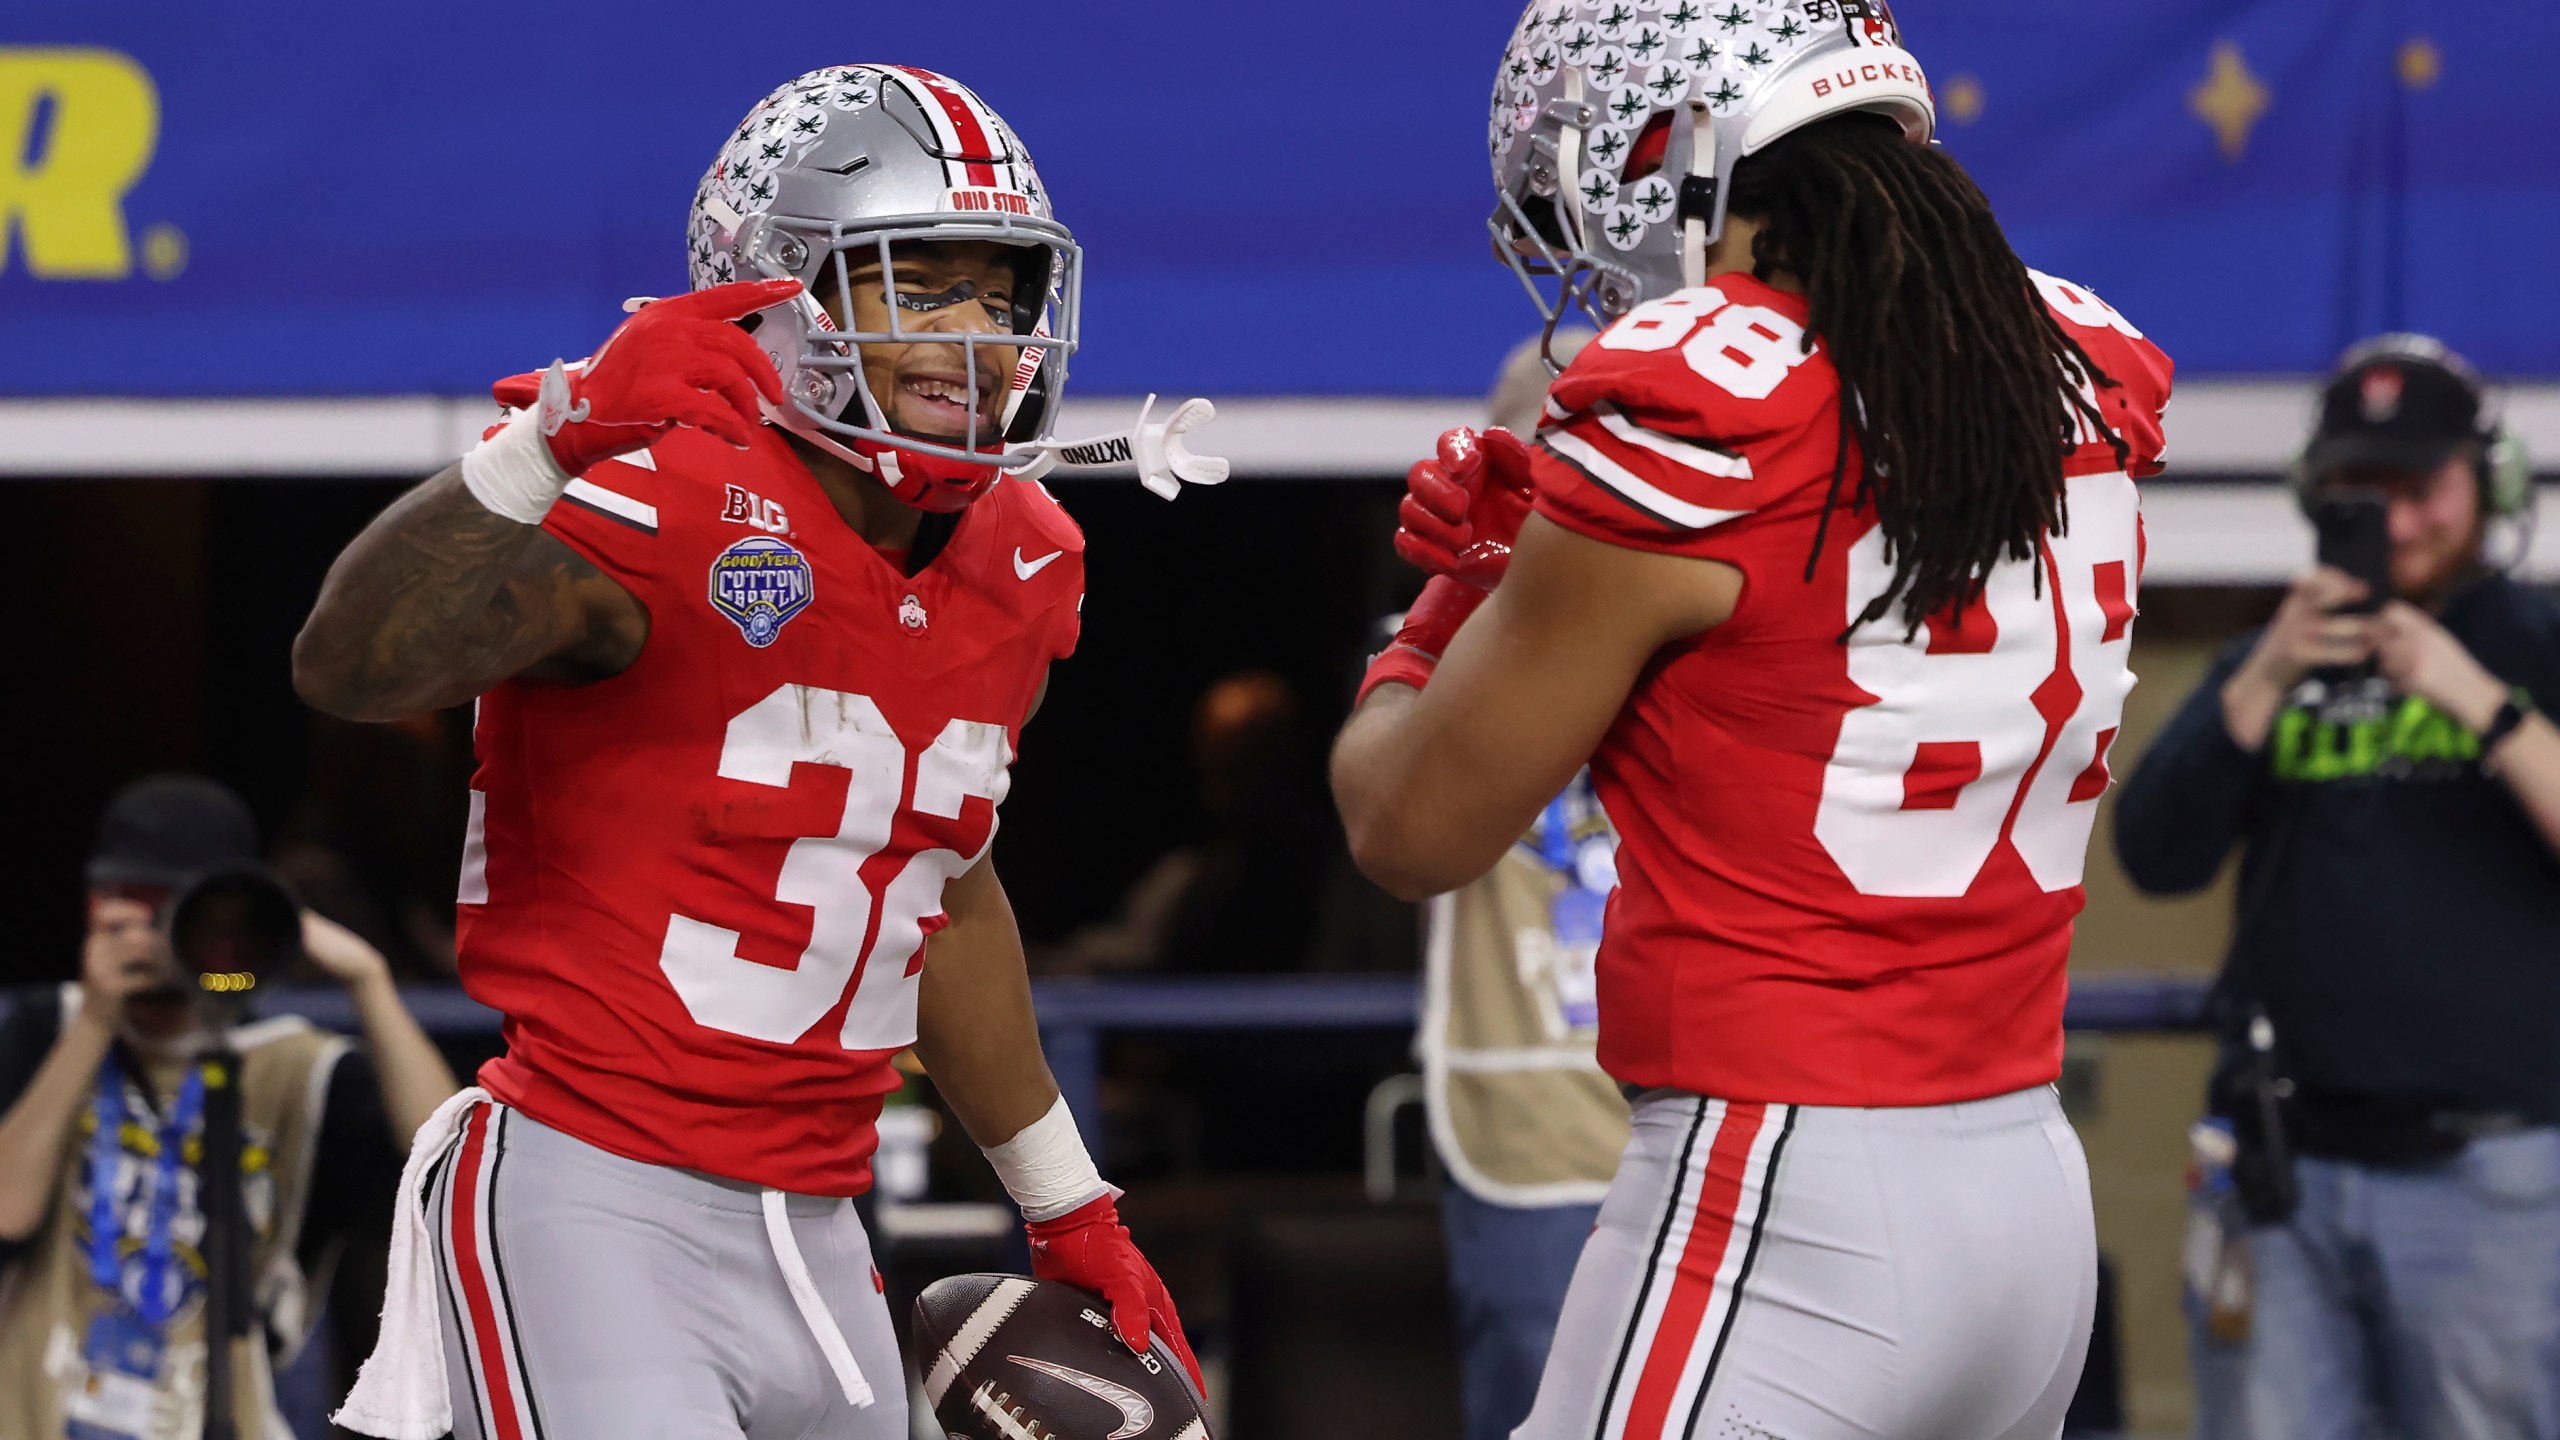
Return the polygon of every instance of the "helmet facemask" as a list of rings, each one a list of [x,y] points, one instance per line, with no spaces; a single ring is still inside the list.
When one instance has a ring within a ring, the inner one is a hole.
[[[1526,141],[1531,153],[1520,184],[1502,189],[1488,225],[1496,255],[1513,271],[1542,317],[1542,355],[1553,372],[1563,368],[1553,353],[1553,335],[1575,312],[1594,329],[1604,329],[1649,295],[1645,281],[1633,268],[1611,259],[1597,232],[1605,227],[1605,217],[1586,213],[1586,186],[1597,186],[1615,194],[1614,165],[1593,166],[1583,152],[1590,141],[1587,131],[1604,118],[1598,108],[1585,102],[1580,74],[1564,74],[1561,96],[1549,102]]]
[[[1045,450],[1079,329],[1081,254],[1069,230],[1056,221],[1029,155],[1004,121],[956,80],[913,67],[853,65],[812,71],[777,89],[747,115],[698,186],[688,231],[693,288],[758,277],[798,279],[809,292],[748,319],[747,328],[776,365],[785,395],[765,412],[769,422],[881,479],[905,504],[955,510],[981,495],[999,476],[1052,462]],[[988,242],[1018,256],[1013,311],[995,331],[954,331],[897,302],[901,288],[901,248],[918,242]],[[925,433],[892,423],[901,403],[873,396],[863,346],[953,346],[946,374],[966,389],[966,414],[955,433]],[[855,329],[852,274],[875,266],[887,303],[876,325]],[[817,299],[831,284],[844,313],[832,315]]]
[[[934,490],[900,498],[935,509],[945,494],[963,504],[1002,471],[1021,469],[1039,459],[1022,444],[1047,437],[1077,339],[1081,253],[1062,225],[1018,216],[968,225],[935,216],[893,217],[855,229],[774,216],[748,218],[738,249],[755,272],[803,279],[807,291],[757,318],[757,337],[776,358],[786,392],[776,422],[903,490],[902,481],[934,479]],[[924,296],[914,281],[901,288],[899,251],[912,243],[987,241],[1017,253],[1008,327],[1001,331],[937,329],[925,318],[949,305],[981,303],[973,292]],[[951,346],[966,393],[966,418],[960,435],[923,434],[896,424],[873,391],[862,348],[872,345]],[[877,285],[887,324],[873,329],[853,328],[853,296]],[[840,316],[819,301],[822,292],[837,301]]]

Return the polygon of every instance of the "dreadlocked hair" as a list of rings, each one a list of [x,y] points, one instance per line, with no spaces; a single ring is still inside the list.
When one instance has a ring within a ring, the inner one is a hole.
[[[1909,639],[1931,615],[1958,614],[1979,597],[1996,564],[2034,559],[2043,537],[2066,528],[2063,463],[2083,422],[2126,459],[2127,449],[2084,390],[2117,385],[2057,322],[2001,231],[1984,194],[1950,155],[1909,141],[1889,118],[1858,112],[1794,130],[1735,167],[1728,211],[1760,220],[1753,271],[1763,281],[1784,270],[1801,282],[1810,303],[1806,351],[1820,338],[1841,385],[1839,447],[1806,575],[1813,575],[1841,498],[1853,443],[1859,466],[1848,504],[1874,510],[1892,580],[1847,629],[1851,632],[1900,606]]]

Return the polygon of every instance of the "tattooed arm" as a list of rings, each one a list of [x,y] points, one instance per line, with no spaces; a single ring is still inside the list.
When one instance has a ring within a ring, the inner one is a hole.
[[[407,493],[375,519],[336,560],[292,652],[295,689],[313,707],[350,720],[380,721],[457,704],[517,675],[575,684],[616,674],[636,659],[650,629],[648,611],[628,591],[543,528],[496,515],[466,490],[457,464]]]
[[[507,397],[507,404],[530,407],[488,434],[465,459],[399,499],[360,534],[335,563],[292,653],[296,691],[314,707],[353,720],[385,720],[461,703],[514,676],[578,683],[617,674],[637,658],[649,632],[649,614],[635,597],[539,525],[565,487],[594,464],[644,448],[682,424],[744,449],[761,421],[760,406],[783,398],[772,362],[733,322],[801,294],[796,279],[730,283],[647,305],[624,322],[573,378],[556,363],[529,395]]]

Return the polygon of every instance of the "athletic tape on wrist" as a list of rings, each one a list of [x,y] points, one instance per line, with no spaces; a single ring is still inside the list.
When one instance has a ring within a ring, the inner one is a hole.
[[[1100,1176],[1062,1097],[1040,1118],[1000,1145],[981,1149],[1027,1221],[1040,1222],[1064,1216],[1103,1195],[1117,1193]]]
[[[539,525],[572,479],[558,465],[541,430],[536,410],[521,411],[464,456],[461,465],[463,483],[477,501],[497,515],[529,525]]]

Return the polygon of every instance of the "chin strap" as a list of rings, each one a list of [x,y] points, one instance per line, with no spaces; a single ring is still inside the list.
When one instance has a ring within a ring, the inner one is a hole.
[[[791,434],[867,473],[876,473],[879,468],[873,460],[824,432],[820,427],[805,420],[796,407],[779,406],[759,398],[759,409],[766,423]]]
[[[1567,201],[1556,208],[1562,226],[1577,250],[1584,248],[1589,240],[1583,220],[1582,206],[1573,199],[1579,194],[1580,151],[1587,119],[1577,119],[1561,126],[1556,137],[1557,193]],[[1563,99],[1568,106],[1580,108],[1584,97],[1584,77],[1579,67],[1569,67],[1567,73]]]
[[[1702,176],[1706,181],[1709,195],[1713,195],[1718,159],[1714,128],[1707,107],[1693,103],[1691,107],[1692,135],[1689,168],[1692,183]],[[1681,266],[1684,287],[1695,288],[1705,284],[1705,255],[1711,216],[1692,213],[1685,214],[1681,223]]]
[[[1134,464],[1143,487],[1169,501],[1177,496],[1183,484],[1216,485],[1229,478],[1230,463],[1222,457],[1192,453],[1182,437],[1215,417],[1215,406],[1205,398],[1186,399],[1160,420],[1150,419],[1157,396],[1149,394],[1136,421],[1127,428],[1073,440],[1048,439],[1025,442],[1011,448],[1016,452],[1034,452],[1036,458],[1013,472],[1018,478],[1035,480],[1057,466],[1090,467]]]

